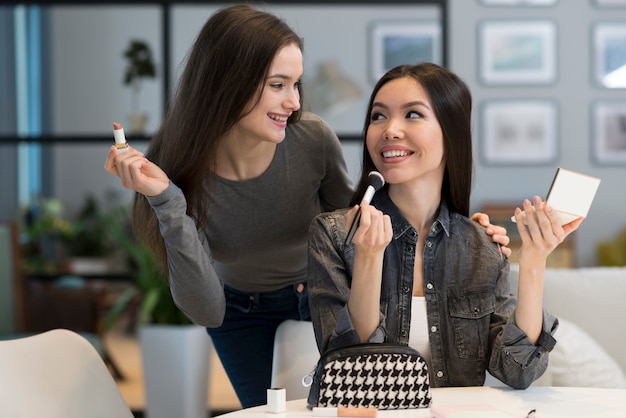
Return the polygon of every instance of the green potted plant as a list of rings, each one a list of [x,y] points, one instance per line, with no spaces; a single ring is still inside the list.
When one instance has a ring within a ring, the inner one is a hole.
[[[59,199],[37,197],[19,212],[20,237],[20,252],[22,260],[22,269],[26,275],[54,275],[62,273],[66,270],[65,262],[61,254],[60,241],[73,234],[72,224],[63,217],[63,205]]]
[[[142,134],[145,128],[145,124],[147,121],[147,113],[140,111],[139,97],[144,79],[156,77],[156,67],[154,63],[151,49],[148,43],[142,40],[135,39],[131,39],[128,46],[123,52],[123,56],[126,62],[123,82],[125,86],[131,87],[132,94],[131,105],[132,112],[129,118],[130,125],[129,132],[137,134]]]
[[[107,273],[115,269],[114,265],[117,258],[115,253],[116,248],[109,230],[106,214],[101,207],[99,200],[93,194],[87,194],[84,203],[76,217],[68,221],[70,226],[69,231],[60,237],[62,247],[70,272],[77,274]],[[123,270],[124,266],[118,265],[117,270]],[[111,199],[116,198],[110,194]]]
[[[63,203],[58,199],[37,197],[23,209],[21,214],[22,254],[24,269],[27,274],[40,274],[53,275],[69,273],[84,274],[110,272],[115,263],[115,247],[110,236],[104,213],[97,198],[89,193],[76,217],[66,217]]]

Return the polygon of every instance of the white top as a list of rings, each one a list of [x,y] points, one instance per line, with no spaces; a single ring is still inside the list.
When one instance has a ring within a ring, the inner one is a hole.
[[[411,319],[410,326],[409,341],[408,345],[418,351],[422,355],[429,366],[431,361],[431,354],[429,340],[425,297],[412,297],[411,314]]]

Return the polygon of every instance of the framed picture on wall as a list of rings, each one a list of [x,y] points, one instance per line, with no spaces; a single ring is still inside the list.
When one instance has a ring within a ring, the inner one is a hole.
[[[492,6],[550,6],[556,4],[558,0],[480,0],[481,4]]]
[[[557,73],[556,24],[550,20],[496,20],[480,22],[478,34],[479,58],[479,78],[485,85],[510,85],[549,84],[555,82]]]
[[[552,164],[557,160],[558,142],[558,107],[555,101],[544,99],[522,99],[518,100],[494,99],[483,102],[479,112],[480,152],[482,158],[486,164],[497,165],[509,165],[513,164],[534,165]]]
[[[593,26],[592,33],[593,58],[591,62],[593,66],[592,72],[595,84],[602,87],[609,88],[626,88],[626,22],[612,22],[610,23],[598,23]]]
[[[441,26],[438,21],[421,20],[413,21],[400,20],[398,21],[385,21],[373,22],[370,27],[371,79],[372,83],[377,82],[380,77],[391,68],[403,64],[415,64],[421,62],[431,62],[442,65],[443,55]]]
[[[618,7],[616,8],[625,7],[626,7],[626,0],[592,0],[592,4],[593,2],[595,6],[602,8]]]
[[[591,153],[596,163],[603,165],[620,164],[626,164],[626,100],[600,100],[592,103],[592,148]]]

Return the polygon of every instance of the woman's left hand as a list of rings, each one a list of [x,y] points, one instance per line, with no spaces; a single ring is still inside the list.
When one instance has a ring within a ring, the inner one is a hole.
[[[560,225],[558,215],[552,207],[544,203],[539,196],[534,196],[532,204],[527,198],[523,203],[523,209],[524,215],[519,207],[515,209],[515,217],[518,231],[520,235],[522,242],[518,257],[520,264],[523,262],[538,263],[545,266],[545,261],[549,255],[566,237],[577,229],[584,220],[582,217],[564,225]]]

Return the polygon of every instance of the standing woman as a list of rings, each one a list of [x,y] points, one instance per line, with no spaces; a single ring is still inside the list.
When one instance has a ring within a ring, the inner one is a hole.
[[[237,5],[218,10],[205,24],[192,47],[173,102],[159,130],[152,139],[146,156],[134,149],[119,154],[113,146],[104,165],[107,171],[120,177],[122,185],[137,192],[133,212],[133,228],[164,263],[169,275],[169,285],[175,303],[192,321],[207,328],[219,357],[244,408],[266,403],[266,389],[270,388],[274,334],[279,324],[287,319],[310,320],[307,287],[307,233],[311,220],[320,213],[347,206],[353,191],[338,138],[326,123],[313,113],[301,112],[302,40],[279,18],[246,5]],[[477,217],[495,241],[506,246],[509,240],[504,229],[488,226],[488,218],[483,215]]]
[[[319,215],[312,224],[310,235],[309,284],[311,312],[319,350],[323,353],[330,349],[367,342],[385,342],[411,346],[423,354],[429,365],[432,386],[482,386],[487,372],[514,388],[526,388],[545,371],[558,320],[542,308],[543,280],[546,258],[582,221],[582,217],[562,227],[555,212],[538,197],[522,202],[528,225],[526,229],[520,207],[514,211],[522,244],[519,254],[518,300],[509,293],[509,262],[483,232],[482,228],[468,218],[472,175],[471,96],[466,84],[452,72],[433,64],[397,66],[382,77],[372,92],[366,119],[363,171],[355,197],[360,198],[367,185],[367,172],[376,169],[385,177],[387,185],[375,194],[371,205],[362,202],[360,224],[350,244],[344,244],[347,228],[356,213],[356,208]]]
[[[310,320],[306,288],[307,232],[311,220],[321,212],[347,206],[353,191],[339,141],[329,126],[316,115],[301,111],[302,41],[281,19],[246,5],[238,5],[219,10],[203,26],[191,50],[173,102],[159,130],[151,140],[146,156],[134,149],[119,155],[112,149],[105,166],[108,171],[119,176],[123,185],[137,192],[134,206],[133,229],[167,265],[171,293],[178,307],[195,323],[206,327],[215,348],[243,407],[249,407],[266,403],[266,389],[270,387],[274,336],[277,326],[286,319]]]

